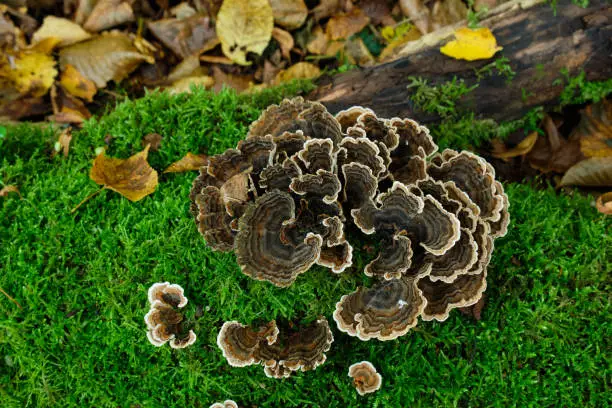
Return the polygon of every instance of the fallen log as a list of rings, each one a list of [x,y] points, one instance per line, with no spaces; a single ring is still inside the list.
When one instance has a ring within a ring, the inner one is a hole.
[[[421,77],[436,85],[455,78],[464,80],[466,86],[479,85],[457,103],[457,109],[474,111],[478,117],[499,120],[510,120],[518,118],[534,107],[556,105],[565,84],[561,72],[565,70],[572,77],[584,70],[587,80],[603,80],[612,78],[612,7],[604,0],[592,0],[587,8],[582,8],[566,0],[559,0],[555,9],[548,3],[537,0],[520,0],[506,3],[488,13],[481,25],[490,28],[503,49],[492,59],[471,62],[453,59],[440,53],[439,47],[452,38],[454,28],[465,26],[464,22],[427,35],[405,47],[394,61],[320,79],[316,90],[308,98],[320,101],[333,113],[354,105],[370,107],[383,117],[410,117],[424,123],[440,120],[437,116],[420,110],[410,98],[415,88],[408,88],[412,78]],[[506,57],[516,75],[510,82],[500,75],[478,78],[477,71],[501,56]]]

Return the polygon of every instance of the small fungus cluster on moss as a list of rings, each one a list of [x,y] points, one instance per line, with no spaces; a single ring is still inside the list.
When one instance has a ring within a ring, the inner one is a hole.
[[[196,341],[196,334],[191,330],[185,332],[183,325],[184,316],[177,310],[186,306],[188,300],[184,295],[184,291],[181,286],[167,282],[153,284],[148,291],[148,297],[150,308],[144,319],[147,326],[147,337],[153,345],[160,347],[169,342],[171,348],[178,349],[188,347]]]
[[[361,361],[350,366],[348,372],[349,377],[353,378],[354,385],[358,393],[363,396],[363,395],[377,391],[381,387],[382,381],[382,377],[371,363],[367,361]]]
[[[377,253],[362,271],[377,281],[370,287],[361,287],[340,299],[333,315],[338,329],[362,340],[390,340],[406,334],[419,320],[445,320],[452,309],[471,305],[477,302],[486,288],[487,267],[493,250],[493,239],[505,235],[509,221],[508,200],[490,164],[473,153],[450,150],[439,152],[427,129],[410,119],[381,119],[369,108],[353,107],[332,116],[322,104],[295,98],[270,107],[251,125],[246,138],[234,148],[212,157],[195,180],[190,195],[192,212],[199,230],[211,248],[221,251],[234,251],[242,272],[255,279],[267,281],[279,287],[287,287],[314,265],[322,265],[338,275],[353,265],[353,244],[366,237],[379,243]],[[265,361],[248,354],[243,361]]]
[[[217,344],[230,365],[237,367],[242,367],[255,364],[263,365],[266,376],[274,378],[285,378],[290,376],[292,372],[300,370],[305,371],[312,370],[325,362],[326,358],[325,352],[329,350],[334,339],[326,318],[321,318],[315,322],[307,326],[280,331],[275,321],[256,327],[247,326],[235,321],[225,322],[218,335]]]

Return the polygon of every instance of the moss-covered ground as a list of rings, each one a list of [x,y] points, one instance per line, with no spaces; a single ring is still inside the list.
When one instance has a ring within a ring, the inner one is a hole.
[[[489,407],[608,406],[610,386],[610,272],[612,268],[611,218],[600,214],[591,206],[592,198],[519,184],[505,185],[510,199],[511,225],[507,237],[498,240],[489,271],[486,308],[479,322],[454,311],[445,323],[421,322],[410,334],[391,342],[362,342],[337,331],[332,321],[335,339],[324,366],[283,380],[266,378],[261,367],[231,368],[216,345],[216,336],[223,321],[283,318],[306,322],[324,314],[329,320],[336,301],[364,281],[362,271],[355,269],[338,276],[318,268],[300,276],[294,285],[284,290],[242,275],[232,254],[214,253],[205,246],[188,212],[188,195],[195,173],[161,175],[163,169],[189,151],[214,154],[234,145],[245,133],[248,125],[267,105],[304,88],[296,85],[251,96],[238,96],[228,91],[216,96],[201,90],[190,96],[149,95],[137,101],[124,103],[98,121],[92,120],[74,136],[69,158],[48,156],[55,140],[52,129],[28,126],[9,127],[0,142],[0,179],[3,185],[17,185],[23,196],[0,197],[0,287],[20,304],[22,309],[0,293],[0,407],[203,407],[230,398],[247,407],[427,407],[436,406]],[[106,134],[114,136],[106,154],[125,158],[142,149],[141,138],[152,131],[164,136],[160,152],[150,152],[149,162],[161,173],[157,192],[134,204],[110,190],[98,195],[72,215],[69,209],[98,188],[88,175],[97,147],[104,146]],[[182,284],[189,299],[188,316],[195,321],[196,345],[184,350],[153,347],[147,340],[143,317],[148,309],[146,290],[158,280]],[[362,398],[355,391],[347,374],[349,364],[363,360],[372,361],[384,378],[380,391]],[[447,135],[446,145],[463,146],[466,141]]]

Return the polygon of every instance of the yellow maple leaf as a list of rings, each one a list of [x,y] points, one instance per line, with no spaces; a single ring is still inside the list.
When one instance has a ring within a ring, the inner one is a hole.
[[[456,30],[454,33],[456,39],[451,41],[440,48],[440,52],[455,59],[462,59],[471,61],[491,58],[498,51],[503,48],[497,45],[496,39],[492,33],[488,28],[484,28],[472,29],[465,27]]]
[[[222,5],[217,15],[216,28],[217,35],[221,43],[223,53],[229,58],[240,65],[251,65],[246,59],[247,52],[252,52],[261,55],[271,39],[274,22],[273,11],[268,0],[225,0]]]

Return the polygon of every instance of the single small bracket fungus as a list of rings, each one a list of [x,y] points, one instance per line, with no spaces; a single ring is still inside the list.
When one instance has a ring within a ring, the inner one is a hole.
[[[439,151],[427,128],[410,119],[378,117],[372,109],[355,106],[332,116],[322,104],[298,97],[270,106],[250,127],[245,139],[232,149],[211,158],[194,181],[190,196],[191,208],[200,232],[214,250],[235,252],[242,272],[255,279],[267,281],[279,287],[287,287],[316,264],[340,274],[353,265],[354,243],[366,238],[377,243],[375,252],[362,271],[375,280],[369,288],[361,287],[339,300],[333,316],[340,330],[363,340],[390,340],[406,334],[419,320],[447,320],[450,310],[475,304],[486,288],[487,269],[496,239],[505,235],[509,224],[508,199],[490,164],[473,153],[450,150]],[[258,360],[246,347],[242,361]],[[285,374],[278,368],[274,376]],[[261,329],[248,329],[256,333]]]
[[[266,376],[274,378],[287,378],[296,370],[306,371],[315,369],[327,359],[325,353],[329,350],[333,341],[333,336],[326,319],[321,318],[312,324],[292,330],[279,330],[275,321],[253,328],[234,321],[225,322],[220,331],[217,338],[217,343],[228,363],[233,366],[240,367],[256,364],[263,365]]]
[[[361,361],[350,366],[348,372],[349,377],[353,378],[354,385],[358,393],[362,396],[366,394],[374,392],[381,388],[382,380],[382,376],[377,372],[375,367],[369,361]]]
[[[209,406],[211,407],[208,408],[238,408],[238,406],[236,402],[232,400],[226,400],[222,403],[215,403]]]
[[[184,292],[183,288],[176,284],[171,284],[167,282],[153,284],[148,291],[148,297],[150,309],[144,318],[148,330],[147,335],[148,340],[155,346],[160,347],[169,342],[171,348],[178,349],[187,347],[195,343],[197,337],[193,330],[185,331],[183,314],[176,310],[183,307],[188,303],[188,299],[184,296]]]

